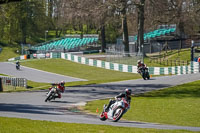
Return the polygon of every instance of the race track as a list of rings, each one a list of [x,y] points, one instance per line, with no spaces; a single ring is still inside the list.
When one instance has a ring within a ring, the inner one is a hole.
[[[62,75],[48,72],[43,71],[31,68],[30,68],[23,66],[22,65],[20,70],[16,70],[15,65],[14,63],[4,62],[0,62],[0,73],[3,74],[12,76],[20,78],[25,78],[29,80],[31,80],[37,82],[53,83],[62,81],[62,80],[66,82],[83,81],[87,81],[84,79],[76,78]]]
[[[98,99],[102,99],[110,97],[113,97],[124,90],[124,88],[131,88],[134,93],[141,93],[157,89],[161,89],[167,87],[185,83],[198,80],[200,79],[200,74],[190,74],[186,75],[176,75],[172,76],[156,77],[146,81],[142,80],[142,79],[117,82],[95,85],[91,85],[75,87],[68,87],[63,94],[61,99],[57,99],[52,102],[44,102],[45,98],[46,91],[23,92],[11,93],[0,93],[0,116],[10,117],[25,118],[36,120],[44,120],[61,122],[76,123],[85,123],[90,124],[109,125],[115,126],[134,127],[145,128],[168,129],[182,129],[194,131],[200,131],[200,127],[190,127],[167,125],[163,125],[151,123],[147,123],[121,120],[116,123],[109,121],[102,122],[98,118],[98,116],[86,114],[85,113],[74,110],[74,107],[78,105],[84,105],[88,101]],[[34,79],[38,79],[36,78],[41,76],[39,74],[35,74],[37,70],[33,69],[28,73],[31,75],[28,80]],[[9,69],[4,69],[4,73],[8,73]],[[0,73],[2,73],[1,68],[0,69]],[[9,62],[7,66],[10,66]]]

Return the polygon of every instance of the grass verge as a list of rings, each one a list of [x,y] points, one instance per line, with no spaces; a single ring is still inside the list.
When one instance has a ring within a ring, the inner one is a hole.
[[[133,128],[125,127],[119,127],[103,125],[82,124],[66,123],[56,122],[44,121],[34,120],[24,119],[12,118],[0,117],[0,125],[1,129],[0,132],[5,133],[30,133],[28,132],[35,133],[40,133],[38,132],[45,133],[65,133],[63,132],[70,133],[113,133],[120,132],[139,133],[192,133],[192,131],[180,130],[168,130],[148,129]]]
[[[200,84],[200,80],[198,81],[197,81],[169,88],[157,91],[153,91],[145,94],[132,97],[131,109],[123,116],[124,119],[136,121],[140,121],[158,123],[169,124],[187,126],[195,126],[200,127],[200,90],[199,88]],[[85,110],[95,113],[97,108],[100,110],[102,110],[103,105],[108,103],[108,99],[104,100],[99,100],[90,102],[86,105]]]

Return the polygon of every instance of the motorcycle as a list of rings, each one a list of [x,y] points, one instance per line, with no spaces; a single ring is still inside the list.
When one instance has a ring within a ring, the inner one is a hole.
[[[16,64],[16,69],[19,70],[20,70],[20,65],[18,64]]]
[[[58,91],[56,86],[54,87],[49,88],[49,92],[47,94],[47,98],[46,96],[45,102],[50,101],[53,99],[55,100],[55,99],[57,95],[57,91]]]
[[[104,105],[102,113],[100,115],[100,120],[104,121],[108,119],[113,120],[111,121],[115,122],[119,121],[122,116],[127,112],[130,107],[130,105],[126,100],[125,98],[121,98],[119,101],[119,99],[113,104],[109,107],[108,111],[105,111],[105,110],[107,106],[108,105]]]
[[[149,73],[148,68],[144,67],[140,67],[139,70],[140,75],[142,76],[144,80],[148,79],[149,81],[150,77]]]

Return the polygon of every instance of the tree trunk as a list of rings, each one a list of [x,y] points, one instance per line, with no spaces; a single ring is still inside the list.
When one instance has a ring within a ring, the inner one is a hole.
[[[121,13],[122,15],[122,24],[123,38],[123,43],[125,47],[124,51],[126,52],[124,53],[129,53],[129,38],[128,33],[127,18],[126,13],[127,5],[127,1],[123,1],[123,5]]]
[[[129,53],[129,43],[128,32],[127,19],[125,14],[123,14],[122,19],[122,24],[123,28],[122,26],[123,30],[123,44],[125,45],[125,49],[124,49],[126,53]]]
[[[101,27],[101,41],[102,45],[101,50],[103,52],[105,52],[106,46],[106,41],[105,30],[105,26],[103,24]]]
[[[178,48],[182,49],[183,45],[182,47],[183,44],[183,41],[182,41],[184,38],[185,34],[184,31],[185,33],[184,28],[184,22],[183,24],[182,20],[179,21],[182,21],[178,23],[180,24],[178,25],[180,33],[180,47]]]
[[[59,38],[61,35],[61,34],[63,31],[61,28],[58,35]]]
[[[143,51],[144,47],[144,35],[143,37],[144,33],[144,8],[145,0],[141,0],[140,3],[139,7],[137,8],[139,8],[138,15],[138,20],[139,18],[138,22],[139,20],[138,25],[139,23],[138,30],[138,43],[139,51],[137,52],[142,52],[144,53],[144,51]],[[143,50],[142,47],[142,45],[143,46]]]
[[[53,0],[48,0],[48,16],[49,18],[53,18]]]

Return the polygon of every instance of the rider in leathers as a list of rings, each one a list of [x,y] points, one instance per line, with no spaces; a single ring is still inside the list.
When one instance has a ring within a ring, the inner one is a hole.
[[[16,63],[16,68],[19,69],[20,67],[20,62],[18,60]]]
[[[108,111],[110,106],[115,103],[118,99],[119,98],[125,98],[128,103],[130,104],[131,100],[131,96],[132,90],[130,89],[125,89],[125,92],[123,93],[121,93],[115,97],[115,100],[110,99],[109,103],[105,110],[107,112]]]
[[[139,69],[143,68],[148,70],[147,66],[145,66],[147,65],[142,62],[140,61],[142,60],[138,60],[137,63],[138,63],[137,66],[137,72],[140,73],[141,73],[141,70]]]
[[[57,98],[61,98],[61,93],[63,93],[65,89],[65,85],[64,87],[65,83],[64,81],[59,82],[61,83],[56,84],[52,84],[52,87],[49,88],[50,91],[54,86],[56,88],[56,92],[57,94],[54,98],[54,99]],[[48,92],[47,91],[47,93],[48,93]]]
[[[57,93],[59,95],[55,98],[61,98],[61,91],[63,93],[65,89],[65,85],[64,87],[65,83],[66,82],[62,81],[57,85]]]

